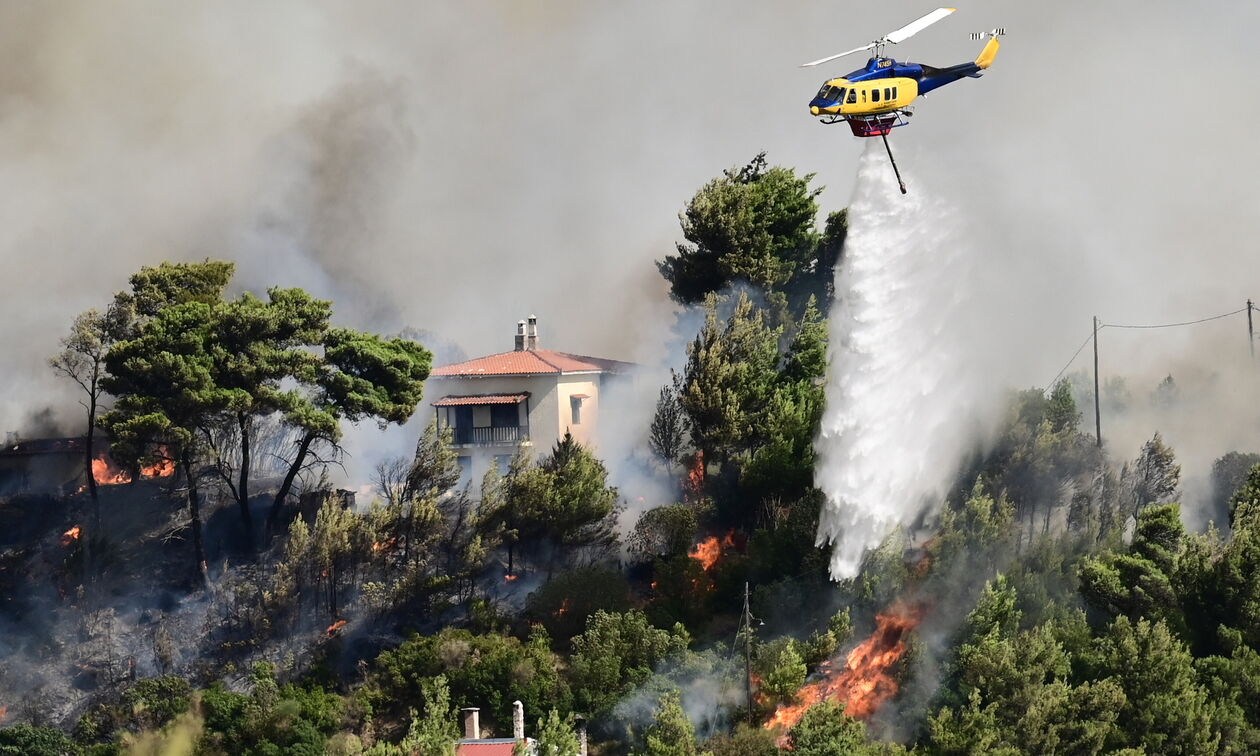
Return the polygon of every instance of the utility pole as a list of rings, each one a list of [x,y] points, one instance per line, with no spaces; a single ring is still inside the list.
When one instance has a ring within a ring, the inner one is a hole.
[[[1100,401],[1100,394],[1098,344],[1098,338],[1099,322],[1097,316],[1093,316],[1093,341],[1094,363],[1095,412],[1096,424],[1096,440],[1098,448],[1102,448]]]
[[[1247,313],[1250,355],[1254,364],[1255,359],[1253,318],[1252,313],[1254,308],[1252,300],[1248,299],[1247,302]]]
[[[748,723],[751,727],[754,722],[754,716],[752,690],[751,657],[751,621],[749,591],[749,584],[746,580],[745,585],[742,623],[744,627],[745,637],[745,660],[746,674],[745,678]]]

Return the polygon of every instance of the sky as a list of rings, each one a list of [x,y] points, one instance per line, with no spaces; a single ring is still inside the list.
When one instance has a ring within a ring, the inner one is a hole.
[[[677,214],[701,184],[764,150],[771,162],[816,175],[822,214],[848,205],[863,144],[842,125],[823,127],[808,115],[807,103],[823,80],[862,66],[860,55],[808,70],[797,64],[862,44],[932,9],[924,4],[720,1],[462,0],[257,3],[233,0],[191,8],[152,0],[51,3],[11,0],[0,7],[0,253],[4,271],[0,430],[20,430],[42,406],[73,418],[74,396],[44,365],[77,312],[104,305],[138,267],[166,260],[230,259],[238,263],[238,287],[301,286],[334,301],[338,322],[389,334],[407,326],[428,330],[476,355],[510,349],[516,320],[537,314],[544,347],[650,363],[665,359],[661,335],[675,315],[654,264],[679,242]],[[927,192],[950,207],[978,271],[957,293],[987,326],[962,342],[1016,387],[1048,382],[1087,335],[1093,314],[1109,322],[1176,322],[1232,310],[1260,294],[1253,243],[1260,194],[1251,174],[1259,154],[1250,138],[1259,106],[1245,77],[1253,63],[1246,37],[1260,14],[1254,3],[1013,3],[977,1],[889,52],[897,58],[943,66],[972,59],[982,46],[967,33],[1001,25],[1008,33],[989,73],[932,92],[891,140],[911,192]],[[1170,365],[1232,359],[1247,345],[1236,317],[1204,329],[1108,335],[1103,368],[1162,375]]]

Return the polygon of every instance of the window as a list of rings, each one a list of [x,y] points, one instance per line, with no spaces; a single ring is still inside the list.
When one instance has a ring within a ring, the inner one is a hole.
[[[879,102],[881,98],[880,97],[880,90],[876,87],[872,92],[872,102]]]
[[[494,455],[494,461],[495,465],[500,475],[506,475],[509,471],[512,459],[512,455]]]
[[[868,100],[868,91],[865,89],[861,89],[861,100],[863,104],[866,104]]]
[[[818,98],[827,99],[828,91],[831,88],[829,84],[824,84],[820,89],[817,95]]]
[[[857,91],[855,88],[849,90],[847,100],[847,104],[857,104]]]
[[[496,405],[490,405],[490,426],[496,428],[514,427],[519,425],[519,412],[517,404],[498,404]]]
[[[892,90],[889,88],[884,88],[884,99],[889,100],[894,99],[892,95]]]
[[[581,410],[583,399],[586,397],[575,395],[570,397],[571,413],[571,421],[573,425],[577,425],[581,424]]]
[[[897,87],[895,86],[893,87],[892,88],[892,100],[896,100],[898,96],[897,91]]]
[[[837,103],[843,102],[846,94],[846,88],[842,87],[838,89],[838,93],[835,99]]]

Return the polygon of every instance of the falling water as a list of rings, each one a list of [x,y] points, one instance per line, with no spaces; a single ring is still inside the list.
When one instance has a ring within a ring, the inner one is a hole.
[[[958,467],[960,455],[975,431],[976,361],[968,359],[967,339],[972,338],[962,318],[971,275],[966,266],[974,257],[961,242],[956,215],[924,187],[910,182],[910,195],[901,196],[881,142],[871,139],[862,158],[849,214],[849,229],[843,259],[836,272],[836,297],[830,323],[831,348],[827,406],[816,447],[820,458],[816,476],[827,497],[820,520],[817,542],[834,544],[830,570],[836,580],[856,575],[864,552],[877,545],[897,527],[908,525],[926,508],[936,504]]]

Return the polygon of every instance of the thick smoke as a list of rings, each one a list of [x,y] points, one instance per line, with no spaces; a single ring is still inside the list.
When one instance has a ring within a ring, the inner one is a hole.
[[[8,284],[1,312],[0,432],[22,429],[33,407],[54,406],[64,428],[80,424],[68,382],[53,380],[44,362],[79,311],[104,304],[140,265],[210,256],[237,261],[242,288],[296,284],[335,301],[340,322],[390,333],[407,326],[429,329],[474,355],[508,349],[515,320],[537,312],[552,348],[638,361],[658,343],[672,313],[652,261],[670,252],[679,232],[675,214],[702,183],[764,149],[771,161],[816,174],[825,210],[842,208],[863,146],[842,127],[819,127],[804,109],[822,79],[861,65],[851,57],[818,71],[797,64],[871,39],[928,10],[914,3],[789,5],[722,0],[620,4],[485,2],[222,2],[190,11],[152,0],[11,2],[0,7],[0,249]],[[1233,77],[1203,75],[1205,55],[1214,70],[1249,71],[1260,6],[1252,4],[1025,4],[978,0],[893,51],[897,57],[946,66],[977,54],[966,32],[1002,25],[1010,32],[990,72],[932,93],[891,139],[915,200],[924,187],[948,201],[974,254],[963,309],[987,317],[987,329],[954,346],[1018,386],[1042,385],[1081,342],[1095,313],[1110,321],[1159,322],[1224,311],[1260,296],[1252,250],[1260,199],[1248,171],[1260,101],[1241,94]],[[1213,360],[1210,344],[1164,337],[1116,344],[1103,365],[1145,365],[1156,381],[1176,363]],[[415,441],[411,430],[383,441],[400,454]],[[1176,107],[1191,100],[1212,103],[1209,113]],[[1212,441],[1198,457],[1222,453]]]

